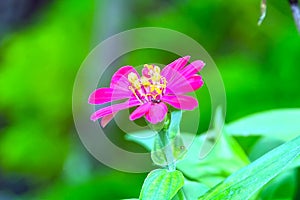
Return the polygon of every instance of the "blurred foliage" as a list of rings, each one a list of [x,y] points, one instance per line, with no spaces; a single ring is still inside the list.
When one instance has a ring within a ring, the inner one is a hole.
[[[74,150],[74,138],[69,135],[76,135],[72,121],[71,101],[73,82],[81,63],[93,46],[93,41],[129,28],[148,26],[156,26],[174,29],[194,38],[210,53],[220,70],[225,84],[228,104],[226,120],[229,122],[254,112],[276,108],[299,107],[300,101],[299,67],[300,38],[295,27],[287,1],[268,1],[268,13],[260,28],[256,25],[260,14],[259,1],[243,1],[233,0],[227,1],[169,0],[141,1],[135,0],[127,1],[118,9],[118,1],[98,1],[62,0],[49,2],[35,16],[31,22],[16,30],[8,33],[1,38],[0,59],[0,197],[12,197],[25,195],[26,198],[41,196],[45,199],[115,199],[137,197],[145,175],[118,173],[107,169],[96,162],[82,149],[83,157],[88,157],[87,162],[91,165],[86,176],[76,177],[77,182],[71,185],[63,174],[67,174],[65,166]],[[139,65],[148,62],[163,61],[167,63],[175,58],[175,55],[154,51],[137,51],[125,56],[121,64]],[[262,141],[252,137],[244,138],[237,137],[237,140],[250,158],[256,158],[263,154],[256,150],[262,146],[266,147],[263,153],[279,144],[271,140]],[[209,94],[205,86],[197,94],[200,102],[201,122],[199,133],[207,129],[211,114]],[[294,182],[300,183],[297,173],[282,175],[282,179]],[[274,184],[284,191],[290,185],[285,182],[278,184],[274,178]],[[120,137],[122,142],[124,135],[116,132],[113,137]],[[108,12],[103,12],[110,6],[116,6]],[[26,188],[21,192],[16,192],[18,187]],[[75,151],[75,157],[81,154]],[[18,180],[25,178],[25,183]],[[271,195],[277,195],[276,190]],[[78,169],[79,165],[73,166]]]
[[[51,5],[51,12],[45,14],[40,18],[36,20],[35,24],[21,31],[12,34],[6,40],[2,48],[3,53],[1,55],[0,92],[1,96],[0,101],[0,107],[4,116],[8,121],[8,126],[3,129],[1,136],[1,165],[5,168],[24,171],[38,175],[48,175],[53,176],[54,168],[56,174],[61,169],[68,150],[68,134],[71,124],[71,105],[72,85],[76,71],[84,57],[88,53],[91,30],[92,8],[92,4],[82,4],[78,2],[68,1],[63,1],[57,4]],[[71,3],[73,9],[68,9]],[[54,165],[49,170],[47,167]]]
[[[70,199],[74,200],[85,199],[117,199],[130,198],[139,195],[140,189],[142,186],[143,180],[146,176],[137,176],[133,174],[129,174],[117,172],[110,172],[105,170],[99,173],[94,173],[92,177],[86,181],[78,184],[72,184],[58,183],[53,187],[43,194],[37,194],[36,199]],[[32,198],[31,195],[28,199]],[[131,181],[125,181],[129,179]]]

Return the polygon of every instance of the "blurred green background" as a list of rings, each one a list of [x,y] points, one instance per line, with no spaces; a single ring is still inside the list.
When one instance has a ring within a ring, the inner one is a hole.
[[[132,174],[115,171],[103,165],[92,157],[80,142],[73,124],[71,104],[73,83],[78,69],[86,56],[100,41],[118,32],[132,28],[148,26],[155,26],[173,29],[188,35],[199,42],[210,54],[216,63],[222,75],[226,89],[227,99],[227,112],[226,121],[229,122],[251,113],[276,108],[300,107],[299,57],[300,53],[300,38],[293,21],[288,1],[268,1],[268,11],[266,19],[260,27],[256,25],[260,14],[260,0],[201,1],[197,0],[129,0],[125,1],[109,0],[100,1],[84,0],[2,0],[0,4],[0,199],[116,199],[137,197],[146,174]],[[166,64],[174,59],[174,55],[152,51],[141,51],[128,56],[122,64],[142,64],[149,60],[165,60]],[[211,115],[208,91],[204,88],[198,92],[201,111],[201,125],[198,133],[206,130]],[[114,137],[123,141],[123,134],[114,133]]]

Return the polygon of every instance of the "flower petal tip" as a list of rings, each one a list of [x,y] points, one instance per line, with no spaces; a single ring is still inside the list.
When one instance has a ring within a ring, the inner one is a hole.
[[[96,121],[99,119],[100,118],[98,118],[93,115],[91,115],[90,118],[90,120],[95,122]]]
[[[112,113],[111,115],[109,115],[105,116],[101,119],[100,124],[102,128],[105,128],[107,124],[111,121],[114,116]]]
[[[190,110],[191,110],[191,111],[198,107],[198,101],[197,101],[193,104],[193,108],[192,106]]]
[[[89,119],[94,122],[98,120],[97,119],[91,118]]]
[[[97,113],[97,111],[95,112],[90,116],[90,120],[94,122],[101,118],[102,117],[98,117],[96,113]]]
[[[188,61],[190,60],[191,56],[187,55],[183,57],[182,58]]]
[[[204,61],[200,60],[199,60],[202,66],[201,65],[201,70],[206,64]]]
[[[90,104],[94,104],[94,91],[89,95],[88,100],[89,105]]]
[[[88,103],[92,105],[95,105],[96,104],[93,99],[94,98],[90,97],[88,99]]]

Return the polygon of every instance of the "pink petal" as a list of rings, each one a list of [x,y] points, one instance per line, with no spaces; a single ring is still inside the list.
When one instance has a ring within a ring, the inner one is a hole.
[[[188,62],[190,58],[190,56],[186,56],[181,58],[180,58],[167,65],[161,72],[161,75],[165,77],[168,81],[171,81],[179,70],[183,68]]]
[[[132,120],[132,121],[137,119],[145,115],[149,110],[151,106],[151,103],[146,103],[142,105],[135,109],[131,115],[130,116],[130,120]]]
[[[111,115],[107,115],[102,118],[100,124],[103,128],[113,119],[114,115],[115,114],[109,114]]]
[[[91,104],[101,104],[114,101],[123,99],[128,98],[132,95],[130,91],[126,92],[121,90],[109,88],[99,88],[92,92],[90,96],[89,97],[88,102]]]
[[[105,116],[110,115],[124,109],[132,107],[139,105],[140,105],[140,102],[137,100],[130,100],[128,101],[123,103],[117,104],[112,105],[107,107],[102,108],[93,113],[90,118],[91,120],[96,121],[96,120]]]
[[[186,96],[180,95],[176,96],[172,95],[167,95],[162,97],[162,101],[165,102],[178,109],[185,110],[192,110],[198,106],[198,101],[194,98],[190,96]]]
[[[184,68],[178,71],[173,72],[172,75],[174,77],[167,79],[169,85],[174,85],[181,84],[181,82],[184,82],[184,79],[188,79],[199,72],[205,65],[205,64],[203,61],[199,60],[197,60],[188,65]]]
[[[203,86],[204,82],[201,76],[197,74],[196,74],[192,76],[188,79],[188,83],[192,88],[194,92],[196,90]]]
[[[155,124],[163,121],[166,115],[168,110],[167,106],[163,103],[162,102],[158,104],[153,104],[151,105],[149,110],[146,114],[145,116],[148,121],[153,124]]]
[[[116,72],[115,73],[112,77],[110,87],[111,88],[117,89],[125,91],[131,91],[128,88],[128,87],[130,84],[128,80],[128,74],[132,72],[137,74],[138,78],[139,76],[139,75],[137,71],[131,66],[123,66]]]
[[[194,91],[200,88],[204,83],[201,76],[197,74],[194,75],[189,77],[191,78],[187,79],[186,79],[183,77],[180,78],[179,81],[174,82],[170,83],[167,84],[166,94],[182,94]]]
[[[183,68],[188,62],[190,58],[190,56],[184,56],[186,57],[179,58],[168,65],[171,67],[176,70],[179,70]]]
[[[200,60],[197,60],[193,62],[185,67],[185,68],[180,71],[180,73],[188,79],[191,76],[195,74],[201,70],[205,65],[205,63],[204,62]]]

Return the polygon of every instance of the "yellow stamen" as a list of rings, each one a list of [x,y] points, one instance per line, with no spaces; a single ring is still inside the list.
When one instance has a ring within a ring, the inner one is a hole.
[[[158,66],[154,66],[154,72],[160,74],[160,68]]]
[[[141,87],[138,77],[135,73],[132,72],[128,74],[128,78],[129,82],[133,85],[134,88],[139,89]]]
[[[153,73],[153,76],[152,74],[151,79],[155,82],[159,82],[161,78],[161,77],[160,73],[155,73],[157,72]]]
[[[164,88],[166,88],[167,82],[166,78],[165,77],[161,77],[161,79],[163,82],[164,83],[160,85]]]
[[[128,76],[128,80],[131,84],[129,88],[135,96],[135,97],[141,101],[141,103],[144,102],[155,101],[155,103],[158,97],[164,93],[167,83],[166,79],[160,74],[161,71],[159,67],[154,65],[149,65],[145,64],[144,66],[147,70],[143,71],[144,75],[139,78],[137,74],[133,72],[129,73]]]
[[[142,76],[140,80],[142,85],[146,87],[150,85],[151,84],[147,78],[143,76]]]
[[[153,65],[144,64],[146,65],[143,66],[149,69],[149,70],[153,70],[154,66],[153,68]]]
[[[150,88],[150,92],[153,92],[155,89],[155,85],[152,85],[151,83]]]

